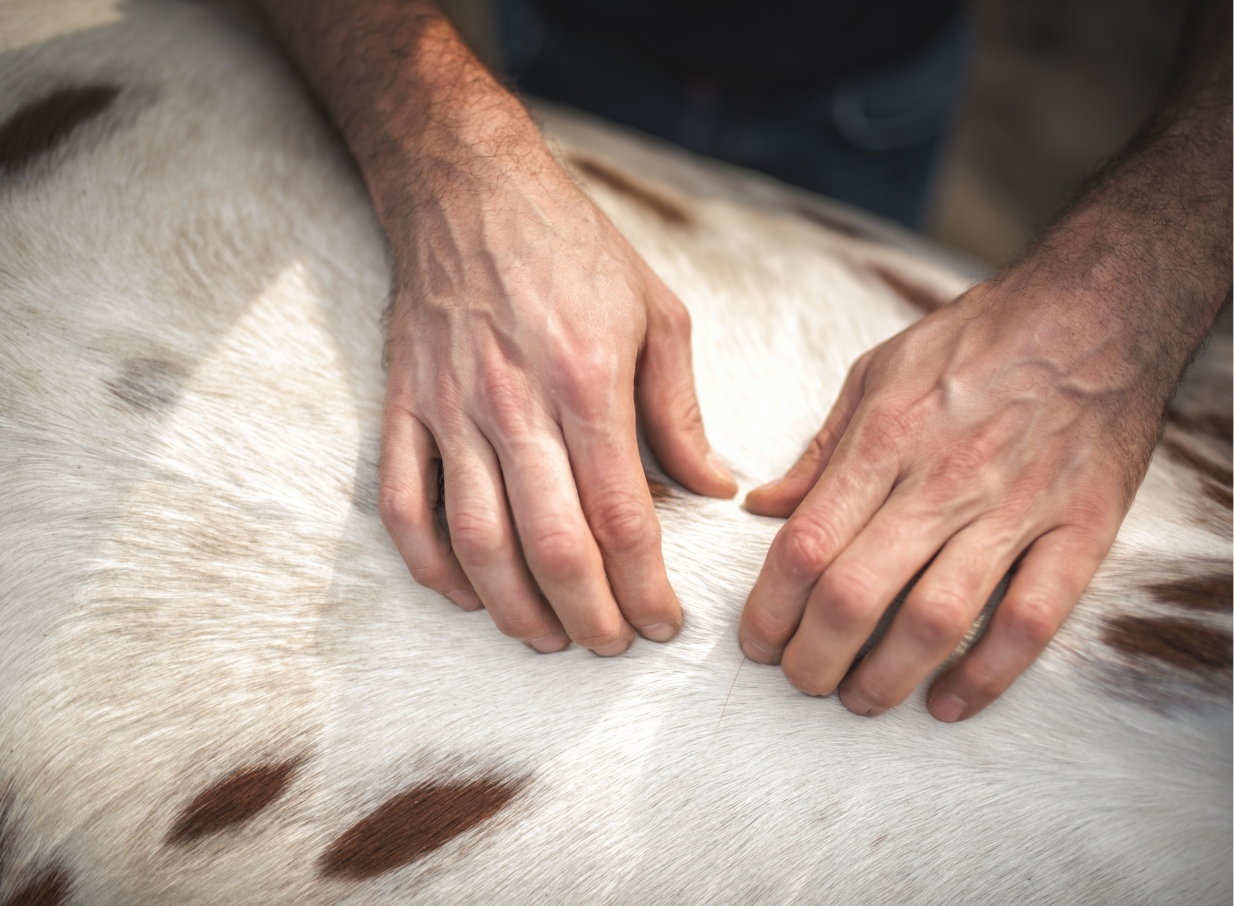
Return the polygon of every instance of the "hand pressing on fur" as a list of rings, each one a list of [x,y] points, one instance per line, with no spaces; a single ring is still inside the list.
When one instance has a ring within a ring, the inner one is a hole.
[[[934,681],[927,700],[935,717],[947,721],[970,717],[999,696],[1046,647],[1108,551],[1151,459],[1163,409],[1185,366],[1230,291],[1230,8],[1209,10],[1225,23],[1199,30],[1191,68],[1141,137],[1017,264],[867,353],[854,364],[827,421],[807,451],[783,479],[749,493],[746,505],[755,513],[789,517],[773,544],[741,618],[740,641],[748,657],[762,663],[780,662],[790,683],[812,695],[838,694],[855,713],[875,715],[901,702],[954,651],[1003,575],[1019,565],[983,639]],[[898,592],[924,569],[882,639],[856,667],[853,660]]]
[[[267,0],[266,8],[341,127],[368,184],[393,252],[397,273],[387,343],[388,378],[380,469],[380,515],[415,579],[470,610],[485,604],[500,630],[545,652],[563,648],[572,640],[605,656],[625,651],[638,631],[657,642],[673,637],[682,615],[662,560],[659,529],[636,442],[636,403],[648,440],[669,474],[696,492],[731,497],[736,483],[710,455],[693,388],[688,312],[555,162],[523,107],[476,62],[432,2],[298,3]],[[439,462],[443,476],[449,536],[435,520]]]

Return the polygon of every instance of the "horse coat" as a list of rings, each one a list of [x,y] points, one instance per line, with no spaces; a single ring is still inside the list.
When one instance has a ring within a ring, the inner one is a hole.
[[[0,904],[837,903],[853,904],[1228,903],[1231,897],[1230,518],[1230,344],[1218,335],[1173,404],[1159,450],[1110,555],[1050,648],[997,703],[964,724],[942,725],[925,713],[922,694],[872,721],[792,689],[778,669],[744,662],[735,639],[740,611],[779,522],[677,489],[646,455],[670,575],[686,614],[680,637],[605,660],[577,648],[542,657],[412,581],[376,515],[382,328],[391,270],[375,214],[345,152],[254,21],[204,4],[142,0],[5,0],[0,22]],[[714,447],[747,489],[781,474],[820,425],[853,358],[967,287],[970,278],[915,238],[838,205],[656,145],[574,114],[542,111],[543,126],[561,160],[692,312],[698,393]]]

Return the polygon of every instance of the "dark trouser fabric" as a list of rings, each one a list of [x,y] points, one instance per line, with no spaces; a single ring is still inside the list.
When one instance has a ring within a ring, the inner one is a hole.
[[[529,0],[498,0],[498,31],[506,69],[519,91],[582,109],[676,143],[694,152],[763,172],[781,180],[851,203],[914,228],[920,227],[942,136],[951,120],[962,85],[969,42],[965,20],[958,19],[921,51],[894,64],[851,74],[833,84],[801,92],[749,92],[701,79],[681,79],[644,65],[617,50],[572,33],[542,16]]]

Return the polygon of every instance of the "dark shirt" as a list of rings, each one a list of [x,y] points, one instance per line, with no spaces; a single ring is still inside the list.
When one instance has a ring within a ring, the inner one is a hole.
[[[863,0],[857,3],[834,0],[766,0],[757,4],[739,0],[535,0],[545,15],[570,31],[679,78],[701,77],[748,89],[796,89],[827,84],[841,76],[904,58],[928,44],[956,15],[962,0]]]

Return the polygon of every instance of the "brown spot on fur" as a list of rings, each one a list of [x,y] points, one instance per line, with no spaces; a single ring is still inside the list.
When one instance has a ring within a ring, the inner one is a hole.
[[[1202,484],[1202,489],[1206,496],[1227,510],[1234,510],[1234,495],[1229,487],[1224,487],[1214,482],[1204,481]]]
[[[648,475],[646,479],[650,495],[655,501],[675,498],[673,491],[668,486],[653,478]]]
[[[1129,655],[1152,657],[1178,667],[1197,672],[1215,669],[1229,671],[1232,661],[1231,636],[1195,623],[1147,617],[1122,616],[1109,621],[1104,636],[1107,643]]]
[[[106,382],[107,389],[129,407],[138,411],[149,412],[172,403],[175,399],[185,375],[180,367],[168,362],[152,358],[137,358],[125,362],[123,371],[116,380]]]
[[[637,183],[624,174],[608,166],[591,159],[576,156],[571,159],[571,164],[588,177],[604,185],[613,191],[630,199],[655,214],[669,224],[681,227],[693,225],[693,220],[684,208],[674,201],[641,184]]]
[[[1167,422],[1182,431],[1210,437],[1228,444],[1234,442],[1234,420],[1228,415],[1212,413],[1186,413],[1171,408],[1167,413]]]
[[[58,906],[65,901],[69,890],[69,881],[65,874],[56,868],[45,872],[12,895],[4,902],[3,906]]]
[[[473,780],[423,783],[392,798],[350,828],[332,844],[319,861],[323,876],[358,880],[367,879],[417,860],[498,813],[524,785],[524,781],[506,781],[493,776]]]
[[[906,281],[892,271],[877,267],[872,267],[873,271],[889,288],[910,305],[925,314],[931,313],[946,304],[949,300],[941,298],[934,293],[921,287]]]
[[[50,152],[67,138],[77,127],[102,113],[113,103],[120,89],[109,85],[93,85],[58,89],[40,100],[29,103],[12,115],[0,128],[0,169],[16,173]]]
[[[167,837],[167,844],[185,844],[206,835],[213,834],[249,820],[281,795],[300,763],[297,759],[283,763],[243,768],[233,772],[197,796],[184,810]]]
[[[1167,438],[1161,442],[1160,447],[1171,460],[1191,470],[1204,478],[1229,488],[1234,478],[1229,467],[1212,461],[1185,446],[1173,438]],[[1230,495],[1226,492],[1226,499]]]
[[[1231,610],[1234,596],[1234,578],[1229,573],[1195,577],[1165,583],[1149,585],[1147,589],[1161,602],[1198,610]]]

